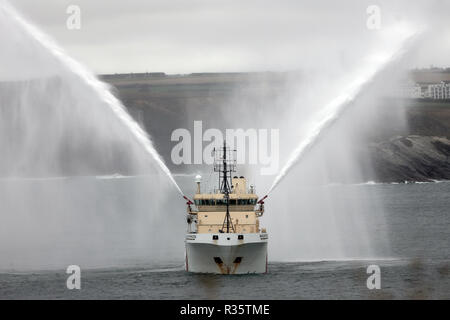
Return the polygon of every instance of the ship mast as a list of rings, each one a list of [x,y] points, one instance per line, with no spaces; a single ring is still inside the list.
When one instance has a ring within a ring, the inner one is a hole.
[[[226,233],[230,233],[230,229],[235,232],[233,224],[231,218],[229,210],[229,195],[231,191],[231,173],[236,171],[236,164],[231,155],[232,150],[228,149],[226,145],[226,141],[224,140],[223,146],[222,150],[215,151],[214,171],[219,173],[219,182],[220,192],[224,194],[224,198],[226,206],[226,213],[222,227],[220,231],[222,234],[226,229]],[[217,156],[219,151],[223,151],[221,156]]]

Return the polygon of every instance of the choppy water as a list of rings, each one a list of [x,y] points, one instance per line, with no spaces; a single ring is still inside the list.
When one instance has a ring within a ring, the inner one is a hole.
[[[425,298],[429,299],[450,298],[450,213],[450,182],[438,183],[398,185],[362,185],[357,187],[370,189],[373,196],[386,204],[388,215],[385,220],[386,225],[374,226],[373,230],[388,228],[391,245],[392,257],[373,261],[365,260],[299,262],[270,262],[269,273],[265,275],[220,276],[216,275],[197,275],[184,272],[182,259],[178,262],[156,266],[140,261],[131,266],[82,270],[82,290],[66,290],[66,270],[22,272],[0,272],[0,299],[38,298],[49,299],[109,299],[303,299],[392,298]],[[367,275],[365,270],[369,264],[378,264],[381,269],[381,290],[368,290],[366,286]],[[334,186],[338,189],[348,187],[342,186]]]

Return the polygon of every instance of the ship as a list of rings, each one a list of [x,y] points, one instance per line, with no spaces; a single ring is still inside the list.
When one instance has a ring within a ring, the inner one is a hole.
[[[267,273],[268,251],[267,253],[268,234],[265,228],[261,228],[259,219],[263,216],[265,196],[259,200],[253,185],[247,186],[247,181],[245,177],[235,175],[236,169],[235,150],[231,150],[224,141],[223,146],[214,149],[214,160],[213,169],[218,177],[218,187],[206,193],[202,193],[201,176],[196,175],[196,192],[192,201],[186,197],[187,203],[187,231],[185,239],[185,248],[186,252],[185,261],[186,271],[196,273],[233,274]]]

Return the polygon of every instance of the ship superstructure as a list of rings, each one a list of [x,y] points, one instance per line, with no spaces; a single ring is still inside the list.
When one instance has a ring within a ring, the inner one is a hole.
[[[247,181],[245,177],[235,175],[236,165],[233,155],[234,150],[230,150],[224,141],[223,147],[215,149],[214,170],[218,175],[218,188],[206,193],[201,193],[201,176],[196,176],[197,189],[193,202],[188,199],[188,231],[186,237],[186,270],[192,272],[231,274],[254,273],[267,273],[267,247],[268,235],[265,229],[260,227],[259,219],[264,213],[264,198],[259,201],[253,186],[247,186]]]

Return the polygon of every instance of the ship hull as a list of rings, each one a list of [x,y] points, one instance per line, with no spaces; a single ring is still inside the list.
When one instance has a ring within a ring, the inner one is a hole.
[[[201,273],[232,274],[267,273],[267,243],[268,235],[265,233],[240,234],[232,233],[221,233],[217,234],[186,234],[186,270],[190,272]]]

